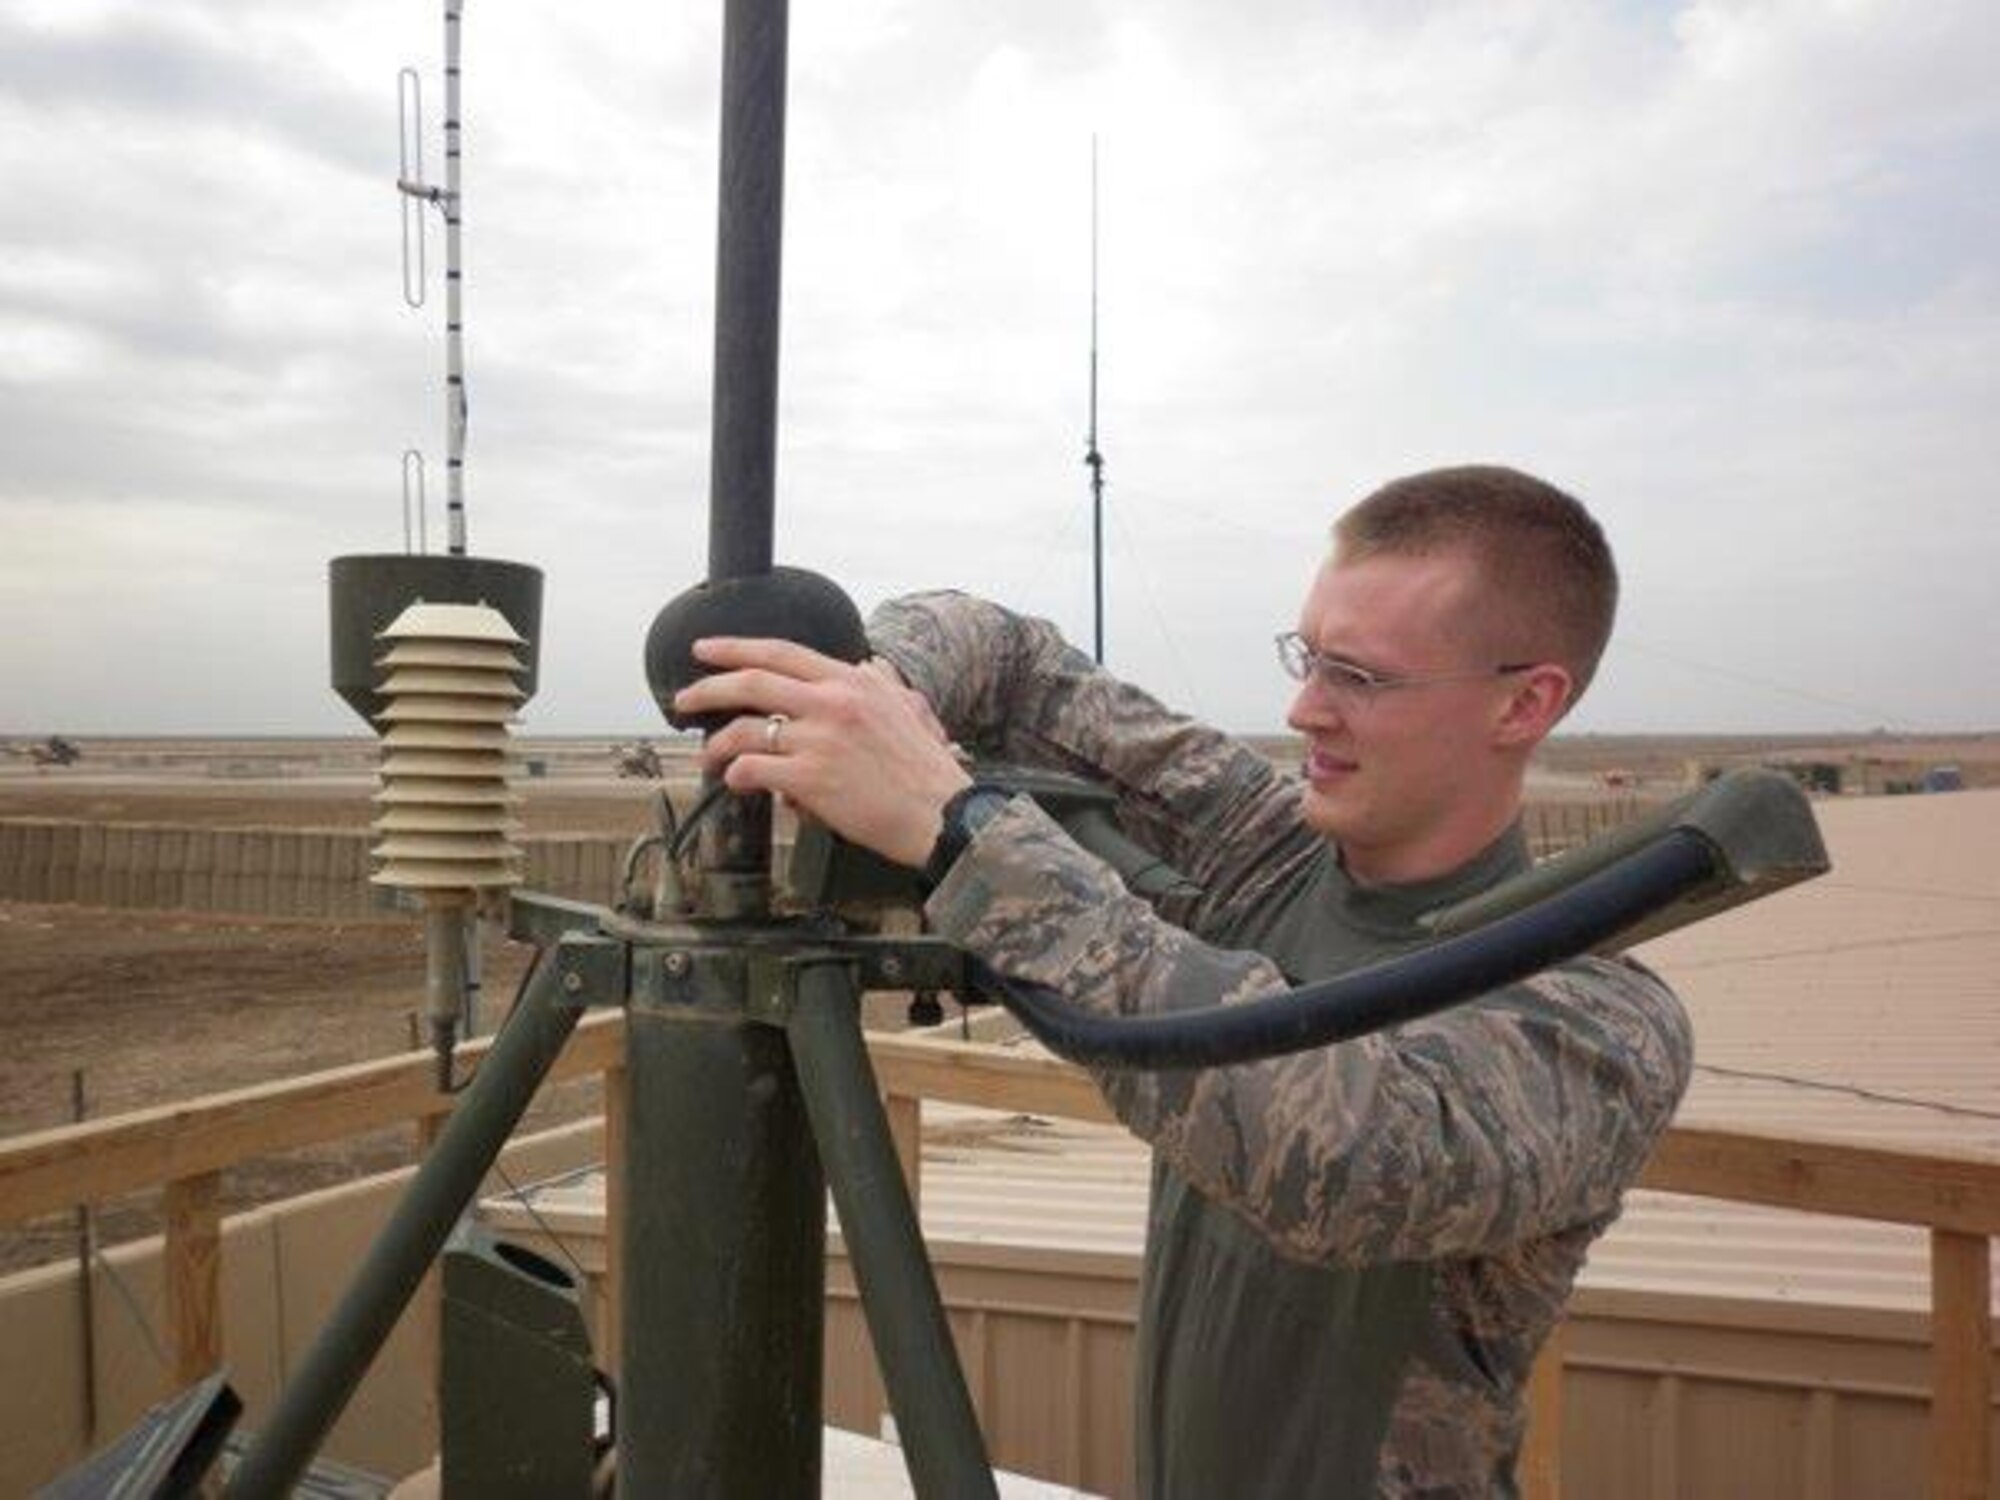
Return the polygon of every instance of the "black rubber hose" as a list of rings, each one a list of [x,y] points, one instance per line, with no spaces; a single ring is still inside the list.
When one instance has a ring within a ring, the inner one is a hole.
[[[1714,879],[1717,855],[1707,840],[1693,830],[1677,829],[1560,894],[1464,934],[1348,974],[1254,1001],[1156,1016],[1108,1017],[1080,1010],[1050,988],[1005,977],[974,959],[968,964],[973,983],[1008,1007],[1049,1049],[1089,1066],[1154,1070],[1223,1066],[1288,1054],[1351,1039],[1435,1013],[1581,954]]]

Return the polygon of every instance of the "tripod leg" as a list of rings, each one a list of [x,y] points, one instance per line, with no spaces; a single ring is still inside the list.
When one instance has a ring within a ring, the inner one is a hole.
[[[846,966],[828,962],[803,969],[788,1029],[796,1070],[897,1424],[913,1486],[921,1497],[996,1495],[987,1456],[861,1037],[856,987]]]
[[[567,939],[543,955],[516,1012],[503,1028],[417,1174],[227,1485],[227,1496],[260,1500],[288,1493],[348,1401],[569,1037],[583,1006],[565,995],[566,976],[584,976],[582,994],[590,994],[607,954],[622,975],[620,944]]]

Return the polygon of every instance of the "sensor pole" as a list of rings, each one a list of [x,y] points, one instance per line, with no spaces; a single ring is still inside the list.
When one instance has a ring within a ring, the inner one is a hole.
[[[636,961],[627,1011],[628,1144],[625,1163],[618,1487],[623,1494],[817,1496],[821,1445],[825,1197],[817,1156],[784,1031],[751,1019],[745,951],[718,931],[714,941]],[[768,573],[772,570],[787,24],[787,0],[728,0],[725,11],[708,584]],[[769,917],[771,799],[726,797],[702,829],[699,917],[751,925]]]
[[[788,0],[728,0],[725,15],[709,536],[710,580],[768,572],[774,558],[775,452],[780,312]]]
[[[479,928],[469,900],[432,894],[425,897],[426,977],[426,1018],[428,1041],[434,1058],[436,1087],[443,1093],[452,1092],[454,1048],[458,1039],[471,1033],[468,978],[471,956]]]

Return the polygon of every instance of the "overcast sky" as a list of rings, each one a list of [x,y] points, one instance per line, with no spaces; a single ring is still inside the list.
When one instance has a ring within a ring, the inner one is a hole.
[[[1995,627],[2000,449],[2000,7],[1991,0],[1709,0],[1705,3],[1101,0],[798,0],[793,11],[778,554],[838,577],[864,606],[918,586],[960,585],[1052,617],[1087,642],[1090,606],[1086,424],[1091,136],[1101,142],[1101,442],[1108,459],[1108,657],[1170,700],[1238,728],[1276,727],[1287,695],[1269,641],[1290,625],[1334,514],[1385,478],[1442,462],[1507,461],[1546,474],[1592,504],[1620,551],[1627,601],[1605,670],[1570,727],[1603,731],[2000,727]],[[325,567],[335,554],[402,549],[401,451],[429,455],[435,542],[443,495],[441,235],[432,237],[432,305],[406,309],[399,285],[396,69],[425,72],[431,174],[441,176],[441,6],[417,1],[0,0],[0,732],[346,732],[360,728],[326,686]],[[720,4],[470,5],[464,30],[471,549],[547,570],[542,680],[527,732],[626,733],[657,727],[638,658],[654,610],[701,574],[705,557]]]

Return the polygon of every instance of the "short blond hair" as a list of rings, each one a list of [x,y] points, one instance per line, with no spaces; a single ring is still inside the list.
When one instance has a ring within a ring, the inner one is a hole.
[[[1383,554],[1413,556],[1460,550],[1474,558],[1503,618],[1520,639],[1513,644],[1561,664],[1573,678],[1572,705],[1591,680],[1613,627],[1619,589],[1616,563],[1600,526],[1580,501],[1545,481],[1506,466],[1472,465],[1429,470],[1390,481],[1348,510],[1334,525],[1333,538],[1339,557],[1352,560]]]

